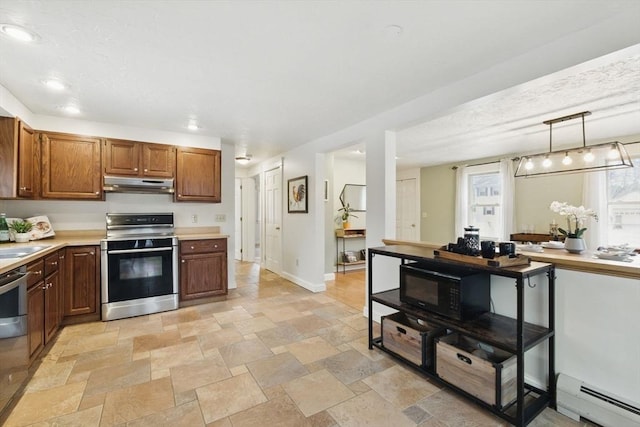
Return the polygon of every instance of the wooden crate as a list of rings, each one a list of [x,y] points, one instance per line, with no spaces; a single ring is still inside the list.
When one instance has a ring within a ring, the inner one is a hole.
[[[436,327],[400,312],[390,315],[382,317],[382,345],[387,349],[393,352],[407,360],[419,366],[427,367],[431,367],[433,363],[434,353],[434,337],[444,334],[444,328],[440,327]]]
[[[494,406],[499,410],[517,399],[517,386],[516,382],[517,370],[516,356],[503,350],[497,349],[466,336],[456,333],[436,338],[436,372],[438,376],[449,383]]]

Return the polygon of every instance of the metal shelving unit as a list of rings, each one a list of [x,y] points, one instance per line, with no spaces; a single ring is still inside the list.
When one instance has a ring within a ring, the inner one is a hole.
[[[369,263],[368,276],[369,349],[375,347],[390,354],[411,366],[429,378],[455,391],[516,426],[526,426],[547,406],[556,407],[555,364],[555,268],[553,264],[533,262],[528,266],[508,267],[504,268],[483,266],[436,258],[430,249],[411,246],[386,246],[368,249],[367,263]],[[517,397],[514,403],[502,409],[497,409],[472,395],[441,379],[432,368],[426,368],[412,363],[385,348],[382,344],[382,336],[374,337],[372,315],[374,302],[387,306],[438,326],[442,326],[514,354],[517,359]],[[401,302],[398,288],[373,294],[373,260],[375,256],[387,256],[400,259],[403,264],[409,261],[419,261],[432,267],[456,265],[497,276],[513,278],[517,289],[517,317],[513,318],[487,312],[473,321],[459,321],[438,315]],[[526,279],[540,274],[546,274],[548,279],[548,327],[525,322],[525,299],[524,284]],[[543,390],[525,382],[525,352],[544,342],[548,342],[548,386]]]

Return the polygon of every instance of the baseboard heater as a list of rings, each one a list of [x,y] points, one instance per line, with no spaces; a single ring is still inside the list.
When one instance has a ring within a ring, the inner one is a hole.
[[[611,393],[601,390],[594,386],[586,384],[582,381],[564,374],[559,374],[557,382],[557,411],[577,421],[582,417],[606,427],[640,427],[640,405],[626,400]]]

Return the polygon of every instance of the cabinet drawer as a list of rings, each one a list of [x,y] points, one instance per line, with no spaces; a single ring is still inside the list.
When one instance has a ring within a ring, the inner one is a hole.
[[[59,266],[59,256],[57,252],[56,253],[48,256],[44,259],[44,273],[45,277],[58,270]]]
[[[208,253],[211,252],[226,252],[227,247],[227,243],[226,239],[205,239],[201,240],[194,240],[184,241],[180,242],[180,253],[183,254]]]
[[[27,277],[27,284],[28,288],[30,288],[37,283],[41,282],[44,278],[44,261],[41,259],[33,262],[27,265],[27,271],[29,274]]]
[[[460,334],[454,333],[436,339],[436,372],[440,378],[464,390],[500,410],[516,399],[516,388],[517,361],[514,355]]]

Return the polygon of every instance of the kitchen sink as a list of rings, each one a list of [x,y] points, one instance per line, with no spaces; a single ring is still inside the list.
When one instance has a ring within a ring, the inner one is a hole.
[[[12,248],[0,249],[0,259],[22,258],[24,257],[45,249],[50,247],[50,245],[45,245],[43,246],[38,246],[16,247]]]

